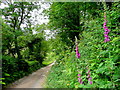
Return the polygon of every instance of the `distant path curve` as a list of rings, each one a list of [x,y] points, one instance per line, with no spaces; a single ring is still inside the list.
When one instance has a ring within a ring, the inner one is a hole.
[[[49,72],[51,67],[54,63],[53,63],[49,65],[40,69],[35,72],[34,72],[28,76],[26,76],[22,78],[15,82],[10,86],[7,88],[44,88],[45,84],[45,81],[47,77],[48,73]]]

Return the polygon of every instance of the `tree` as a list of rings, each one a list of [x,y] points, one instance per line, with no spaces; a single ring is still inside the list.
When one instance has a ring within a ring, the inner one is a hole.
[[[49,11],[50,21],[49,25],[50,23],[50,27],[53,27],[53,29],[59,29],[61,30],[57,33],[60,33],[62,38],[66,39],[64,40],[68,39],[68,37],[72,40],[74,41],[74,36],[77,36],[78,37],[79,32],[77,32],[79,29],[79,24],[80,26],[79,19],[79,3],[67,3],[55,2],[57,3],[53,3],[50,8]],[[64,34],[65,32],[66,36],[61,35]]]
[[[100,14],[95,10],[98,9],[98,11],[100,7],[99,3],[94,3],[78,2],[54,2],[53,4],[52,2],[50,9],[48,11],[49,21],[50,19],[49,24],[49,28],[54,29],[52,30],[57,30],[58,33],[61,38],[62,36],[62,40],[68,44],[69,45],[70,43],[70,46],[74,44],[75,39],[75,35],[79,40],[79,34],[81,34],[83,30],[85,30],[84,26],[83,28],[84,23],[88,20],[84,18],[88,18],[93,17],[93,18],[98,15]],[[93,8],[92,10],[90,9]]]
[[[38,7],[34,6],[31,6],[35,4],[27,2],[16,2],[12,4],[13,3],[8,2],[9,7],[7,8],[2,9],[2,12],[5,17],[5,20],[6,24],[10,25],[11,28],[13,28],[14,38],[15,53],[13,54],[17,53],[18,59],[21,59],[22,57],[20,53],[20,52],[17,40],[18,36],[19,36],[24,33],[23,32],[23,31],[21,27],[22,24],[26,24],[27,28],[29,28],[30,24],[30,16],[31,18],[30,14],[30,10],[31,11],[36,8]]]
[[[3,22],[1,23],[2,27],[2,52],[5,56],[5,53],[7,55],[11,55],[11,53],[13,57],[15,57],[14,54],[15,53],[13,49],[12,50],[12,45],[14,42],[14,37],[13,28],[12,28],[8,25],[4,23],[4,19],[3,21],[1,17],[0,20],[0,22]],[[8,53],[7,51],[8,49]]]

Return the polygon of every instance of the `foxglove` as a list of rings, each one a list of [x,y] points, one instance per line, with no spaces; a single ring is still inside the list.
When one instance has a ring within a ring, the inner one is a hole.
[[[106,25],[107,25],[107,22],[106,15],[104,15],[104,21],[105,21],[103,25],[104,31],[105,31],[104,34],[104,38],[105,36],[104,42],[106,42],[110,41],[108,34],[110,31]]]

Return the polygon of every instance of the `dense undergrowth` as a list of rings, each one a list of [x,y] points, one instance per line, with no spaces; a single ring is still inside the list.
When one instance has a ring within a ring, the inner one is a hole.
[[[78,46],[81,57],[78,59],[75,54],[75,46],[73,47],[72,52],[68,49],[66,50],[62,49],[64,50],[58,55],[59,59],[57,59],[55,64],[52,68],[47,80],[47,86],[45,87],[52,88],[119,88],[120,86],[120,71],[119,73],[120,67],[120,60],[119,62],[120,56],[120,39],[119,32],[117,24],[117,19],[113,19],[115,20],[109,19],[114,16],[115,17],[112,13],[108,18],[108,25],[111,31],[109,35],[110,37],[110,42],[105,43],[104,40],[104,34],[103,36],[104,31],[102,27],[103,21],[103,19],[99,18],[94,19],[87,22],[85,24],[86,29],[84,30],[80,36],[81,39],[77,42],[79,42]],[[88,70],[90,70],[90,73],[89,73],[92,78],[92,84],[90,84],[88,80],[87,75]],[[81,79],[83,80],[83,84],[80,84],[78,81],[78,74],[81,74]],[[112,25],[111,21],[112,22],[116,22],[116,25]]]
[[[28,61],[22,60],[18,60],[12,57],[8,56],[2,56],[3,63],[2,61],[3,65],[2,63],[3,67],[2,69],[3,75],[2,74],[3,80],[3,85],[4,87],[9,84],[21,78],[30,74],[43,66],[44,65],[42,65],[37,61],[33,60],[35,61]]]

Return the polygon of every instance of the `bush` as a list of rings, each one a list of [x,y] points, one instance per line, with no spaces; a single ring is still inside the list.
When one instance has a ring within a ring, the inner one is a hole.
[[[41,65],[38,61],[34,61],[22,60],[23,59],[19,60],[18,60],[12,57],[7,55],[3,55],[2,60],[3,61],[2,64],[3,68],[2,66],[2,74],[3,78],[4,78],[2,83],[4,83],[3,87],[4,85],[4,87],[9,84],[27,75],[33,72],[34,71],[35,71],[41,67]]]
[[[118,34],[117,28],[119,27],[117,27],[113,29],[112,30],[109,35],[111,40],[110,42],[104,43],[104,38],[103,33],[102,22],[100,18],[96,18],[98,19],[91,20],[91,21],[86,23],[84,26],[87,27],[86,31],[83,31],[82,35],[80,36],[81,38],[80,43],[78,44],[80,55],[81,53],[81,58],[79,59],[77,59],[74,51],[72,52],[69,51],[71,50],[64,50],[58,55],[59,59],[53,67],[48,77],[47,86],[49,88],[67,88],[65,87],[72,88],[119,88],[120,86],[120,71],[119,73],[120,68],[120,64],[119,60],[120,56],[119,54],[120,50],[119,48],[120,46],[119,42],[120,40],[120,36],[112,31],[116,31]],[[88,77],[87,79],[87,74],[86,74],[90,69],[90,75],[92,78],[92,84],[89,84]],[[83,84],[81,84],[78,82],[78,78],[77,74],[81,74],[81,79],[83,80]]]

